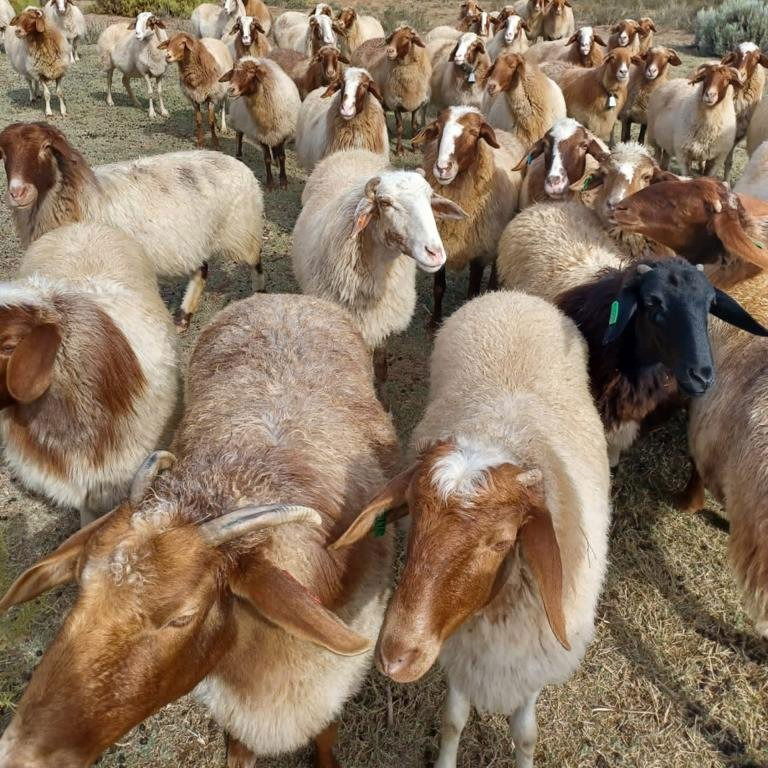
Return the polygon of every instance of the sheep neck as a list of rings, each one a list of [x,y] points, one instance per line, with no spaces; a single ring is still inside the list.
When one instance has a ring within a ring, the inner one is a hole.
[[[530,146],[541,137],[540,127],[545,123],[545,117],[548,109],[547,96],[544,91],[545,81],[541,81],[532,73],[528,73],[520,78],[516,87],[507,92],[507,98],[511,113],[515,115],[517,124],[515,129],[520,139],[526,146]]]

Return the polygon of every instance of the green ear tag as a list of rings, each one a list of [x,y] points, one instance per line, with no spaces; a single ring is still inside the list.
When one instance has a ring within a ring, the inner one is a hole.
[[[757,248],[762,249],[765,247],[763,243],[757,241],[753,241],[753,243]]]
[[[527,164],[530,165],[533,161],[533,154],[531,153],[530,152],[527,158]]]
[[[590,174],[585,178],[585,179],[582,186],[582,191],[586,191],[594,175]]]
[[[611,304],[610,310],[609,321],[609,326],[615,325],[618,319],[619,313],[619,304],[618,300],[614,300]]]
[[[386,528],[387,522],[386,513],[376,516],[372,532],[374,537],[381,537],[385,535]]]

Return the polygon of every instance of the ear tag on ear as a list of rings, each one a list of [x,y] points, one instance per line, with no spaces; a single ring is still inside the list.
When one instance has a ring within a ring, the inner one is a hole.
[[[616,324],[618,319],[620,306],[618,300],[614,300],[611,304],[610,308],[610,312],[608,325],[612,326]]]
[[[374,524],[372,531],[372,535],[375,537],[381,537],[385,535],[387,520],[386,513],[376,516]]]
[[[764,244],[758,241],[753,241],[754,246],[760,249],[764,249]]]
[[[476,82],[476,76],[474,70],[468,74],[467,81],[468,83],[473,84]]]
[[[617,99],[615,95],[611,93],[609,95],[608,93],[607,105],[607,109],[611,109],[614,108],[617,104]]]
[[[533,161],[534,157],[533,158],[533,153],[529,153],[526,161],[527,165],[531,165]]]
[[[585,179],[582,186],[582,191],[586,191],[588,187],[591,182],[593,175],[589,174]]]

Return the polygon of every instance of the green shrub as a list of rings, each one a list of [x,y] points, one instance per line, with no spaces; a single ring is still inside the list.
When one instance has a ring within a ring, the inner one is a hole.
[[[727,0],[718,6],[701,10],[696,16],[695,25],[696,41],[700,51],[708,55],[721,56],[741,43],[747,41],[752,41],[762,48],[768,48],[768,7],[765,0]]]
[[[133,17],[142,11],[151,11],[161,16],[172,16],[184,18],[188,18],[192,11],[202,0],[95,0],[100,13]]]

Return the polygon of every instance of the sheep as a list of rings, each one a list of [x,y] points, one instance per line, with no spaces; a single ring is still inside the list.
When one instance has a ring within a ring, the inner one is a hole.
[[[292,259],[293,272],[302,292],[333,300],[349,311],[366,344],[373,353],[377,381],[382,382],[386,379],[386,354],[384,345],[389,335],[406,330],[413,315],[416,302],[415,274],[417,265],[422,271],[433,273],[444,265],[447,256],[434,218],[459,220],[467,214],[455,203],[435,193],[419,173],[388,168],[386,157],[363,150],[348,150],[330,155],[315,167],[302,196],[302,209],[294,228]]]
[[[722,58],[721,64],[734,66],[740,73],[742,78],[742,87],[735,90],[734,95],[734,106],[736,113],[736,136],[734,144],[726,158],[724,165],[724,180],[730,181],[735,146],[746,137],[750,123],[757,107],[764,95],[766,75],[763,68],[768,66],[768,55],[764,54],[752,41],[739,44],[735,51],[731,51]]]
[[[367,538],[377,516],[386,523],[406,514],[411,516],[404,570],[387,610],[374,655],[378,669],[401,684],[421,678],[438,658],[447,678],[448,694],[443,713],[439,768],[456,768],[459,740],[473,704],[480,711],[507,714],[518,768],[532,768],[537,736],[535,702],[543,686],[564,681],[577,669],[593,636],[597,603],[606,570],[610,511],[610,479],[604,434],[589,392],[584,343],[574,325],[553,306],[525,294],[501,292],[477,298],[455,312],[438,335],[433,352],[427,408],[411,439],[412,464],[378,493],[332,547],[336,552]]]
[[[545,40],[550,41],[569,38],[575,33],[575,25],[572,7],[571,0],[549,0],[542,22],[542,34]]]
[[[559,61],[583,67],[594,67],[600,65],[604,58],[604,53],[599,49],[606,46],[601,36],[594,32],[593,26],[580,27],[568,40],[558,40],[539,42],[529,48],[524,55],[528,61],[539,64],[549,61]]]
[[[519,197],[519,210],[523,209],[535,203],[571,199],[587,174],[597,169],[600,162],[608,157],[608,147],[572,118],[562,118],[554,123],[541,139],[531,146],[514,170],[525,171]]]
[[[651,48],[653,47],[654,38],[654,34],[657,30],[653,20],[649,17],[642,17],[637,22],[640,29],[639,36],[639,54],[641,55],[645,53]]]
[[[220,0],[220,4],[203,3],[195,8],[192,12],[190,18],[192,34],[199,39],[207,38],[220,39],[230,33],[237,18],[245,13],[242,0]]]
[[[261,57],[266,56],[271,52],[272,47],[261,24],[255,17],[239,16],[232,30],[232,36],[227,40],[234,63],[246,56]]]
[[[332,12],[329,6],[322,6],[322,9],[317,8],[308,15],[294,12],[288,12],[281,15],[275,23],[274,35],[279,47],[283,48],[292,49],[310,56],[314,54],[322,47],[328,45],[339,47],[338,36],[344,33],[339,23],[332,18]]]
[[[528,28],[527,32],[529,40],[535,42],[543,33],[543,25],[544,17],[548,4],[548,0],[516,0],[510,8],[525,20]]]
[[[632,55],[636,55],[641,53],[641,40],[649,35],[648,28],[639,22],[632,19],[624,19],[613,26],[610,31],[608,46],[609,51],[619,48],[628,48]]]
[[[751,156],[738,181],[734,187],[734,192],[768,201],[768,140],[759,146]]]
[[[236,157],[241,158],[243,137],[262,146],[266,173],[266,187],[269,191],[275,188],[271,165],[272,158],[279,167],[279,187],[287,188],[285,142],[294,136],[301,102],[298,90],[294,82],[277,63],[269,59],[246,56],[238,61],[234,68],[222,75],[221,81],[228,83],[228,94],[232,101],[230,111],[231,123],[236,132]]]
[[[73,0],[48,0],[43,7],[44,14],[48,20],[59,28],[70,46],[70,62],[73,63],[80,60],[80,56],[77,50],[78,41],[87,35],[87,27],[85,18],[81,10],[74,4]]]
[[[156,448],[170,424],[177,397],[177,379],[173,322],[159,295],[155,273],[141,246],[125,233],[100,224],[72,224],[57,229],[37,239],[26,252],[14,280],[0,284],[0,333],[5,343],[0,364],[0,426],[5,459],[12,473],[26,486],[62,506],[77,508],[84,526],[126,498],[133,476],[149,451]]]
[[[528,50],[529,46],[527,33],[530,29],[528,22],[515,12],[511,6],[505,6],[501,11],[496,22],[496,32],[487,45],[488,54],[494,62],[503,52],[524,53]]]
[[[11,20],[17,15],[9,0],[0,0],[0,33],[4,33],[6,28],[10,25]]]
[[[626,102],[619,115],[619,120],[622,126],[621,141],[626,142],[630,140],[632,122],[640,124],[638,141],[643,144],[646,132],[648,116],[647,115],[648,100],[654,91],[669,79],[669,66],[678,66],[682,63],[675,49],[657,46],[648,49],[631,60],[635,66],[631,69]]]
[[[143,76],[147,85],[149,100],[149,119],[155,119],[153,80],[156,85],[160,113],[164,118],[169,116],[163,100],[162,80],[167,67],[165,57],[158,47],[160,43],[168,39],[164,23],[150,12],[141,12],[128,27],[121,21],[107,27],[98,38],[97,47],[102,65],[106,72],[107,88],[106,102],[108,106],[114,106],[112,94],[112,81],[114,70],[118,69],[123,73],[122,80],[124,88],[134,104],[139,105],[131,87],[130,80],[131,75]]]
[[[563,68],[562,64],[542,64],[542,71],[557,82],[561,89],[568,109],[568,116],[576,119],[603,141],[609,141],[615,123],[627,97],[627,88],[632,55],[627,48],[617,48],[607,53],[601,65],[590,68],[570,67]]]
[[[566,105],[561,91],[557,84],[541,72],[537,65],[514,53],[503,53],[495,62],[485,77],[487,96],[483,110],[490,125],[513,135],[525,148],[536,143],[556,121],[566,117]]]
[[[384,29],[379,21],[374,16],[359,15],[354,8],[347,6],[339,11],[336,18],[341,36],[347,48],[350,53],[367,40],[385,37]]]
[[[398,458],[397,438],[390,418],[376,400],[367,352],[347,313],[327,302],[305,296],[259,296],[229,305],[207,326],[193,352],[188,374],[186,412],[173,447],[178,459],[161,475],[155,455],[138,474],[134,499],[71,538],[20,576],[0,601],[2,611],[73,579],[79,583],[80,596],[35,671],[0,741],[0,753],[15,764],[40,763],[51,748],[61,765],[91,765],[105,749],[165,704],[191,691],[227,733],[227,765],[255,765],[264,757],[299,749],[312,738],[317,749],[315,766],[337,766],[333,751],[338,716],[364,683],[388,598],[393,546],[390,532],[332,556],[325,549],[352,520],[375,490],[390,478]]]
[[[292,50],[282,49],[273,49],[266,57],[277,62],[294,81],[303,100],[312,91],[322,86],[328,86],[342,76],[343,69],[342,64],[349,65],[350,61],[334,46],[323,46],[311,58]]]
[[[431,104],[439,109],[454,105],[463,105],[480,107],[483,101],[483,83],[491,67],[491,61],[482,38],[470,32],[462,35],[454,46],[449,41],[450,52],[447,59],[436,64],[432,61],[431,92]]]
[[[378,88],[368,72],[359,68],[348,68],[341,77],[333,82],[327,89],[319,88],[311,93],[301,105],[297,122],[295,146],[298,164],[310,173],[317,163],[328,155],[341,150],[356,149],[366,150],[389,158],[389,144],[386,120]]]
[[[29,89],[29,100],[31,104],[42,86],[45,103],[45,116],[52,116],[50,83],[55,85],[61,115],[66,116],[67,112],[61,83],[71,62],[71,49],[64,36],[57,26],[48,21],[42,10],[30,6],[12,19],[4,34],[5,48],[11,67],[26,79]]]
[[[186,329],[202,293],[207,273],[207,262],[215,252],[253,267],[253,290],[263,290],[264,278],[261,263],[263,204],[261,188],[250,170],[238,161],[215,152],[197,151],[170,153],[92,168],[60,131],[46,123],[16,123],[0,131],[0,146],[8,181],[7,203],[22,247],[59,226],[76,222],[100,222],[126,231],[141,244],[159,277],[172,277],[194,273],[177,316],[178,330]]]
[[[262,29],[264,35],[268,36],[272,31],[272,18],[268,6],[261,0],[240,0],[244,3],[243,10],[239,15],[256,20]]]
[[[756,107],[748,128],[747,139],[747,151],[749,156],[766,140],[768,140],[768,92]]]
[[[385,39],[369,40],[356,49],[351,58],[352,64],[370,72],[383,96],[383,102],[387,110],[394,112],[396,125],[396,154],[402,154],[403,112],[410,112],[412,135],[417,133],[416,111],[422,110],[422,123],[430,94],[431,64],[423,42],[417,32],[409,25],[400,25]]]
[[[695,164],[699,164],[704,175],[712,175],[718,164],[723,164],[734,144],[737,130],[733,91],[743,86],[738,70],[731,67],[717,64],[706,64],[700,66],[690,80],[675,79],[663,84],[652,93],[648,101],[648,143],[654,147],[662,167],[668,167],[669,159],[674,156],[687,176],[693,175]]]
[[[218,149],[219,143],[216,129],[215,110],[217,105],[221,102],[221,131],[226,133],[226,86],[221,84],[221,76],[233,67],[233,58],[226,44],[220,40],[208,38],[196,39],[185,33],[178,33],[171,38],[160,43],[157,48],[165,51],[166,63],[178,63],[180,84],[184,94],[192,104],[194,109],[195,141],[197,147],[202,148],[204,143],[201,106],[206,104],[212,146]]]
[[[425,145],[422,166],[428,182],[468,213],[466,220],[442,222],[439,228],[447,254],[446,266],[454,272],[470,267],[469,299],[480,292],[484,268],[490,264],[492,268],[491,287],[495,281],[493,265],[495,261],[499,236],[516,211],[521,180],[520,174],[512,170],[525,148],[513,135],[494,129],[478,109],[470,107],[448,107],[414,139],[415,146]],[[446,284],[446,272],[444,268],[436,272],[433,287],[434,302],[431,325],[435,329],[442,320],[442,302]]]
[[[490,13],[483,11],[479,11],[475,16],[466,16],[455,26],[441,25],[430,30],[424,37],[424,42],[427,44],[440,40],[458,40],[464,32],[473,32],[486,42],[493,36],[493,27],[494,23]]]

